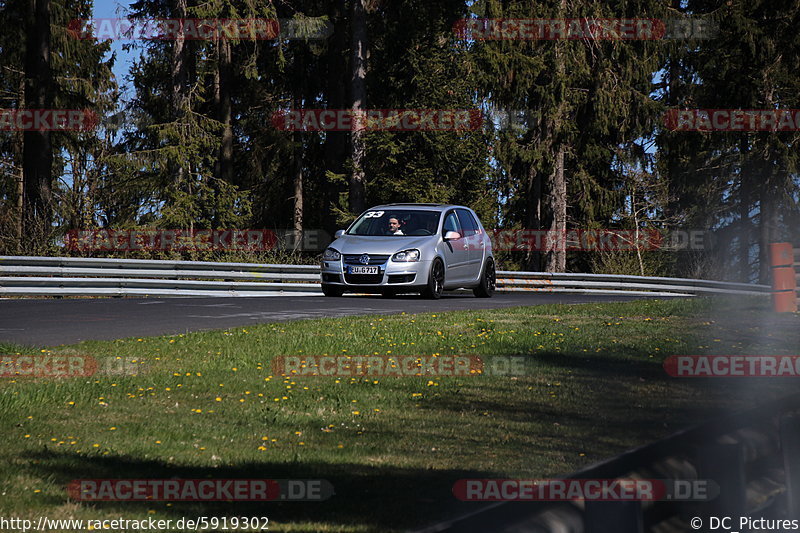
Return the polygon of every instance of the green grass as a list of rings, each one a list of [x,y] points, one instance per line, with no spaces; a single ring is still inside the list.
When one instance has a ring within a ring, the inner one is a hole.
[[[3,379],[0,385],[0,422],[5,442],[0,451],[0,516],[101,519],[121,516],[133,519],[208,516],[269,516],[272,531],[394,531],[477,508],[453,499],[452,482],[464,477],[539,477],[565,474],[714,415],[722,409],[745,407],[797,389],[791,380],[679,380],[666,376],[661,364],[671,354],[796,353],[800,340],[797,316],[753,320],[768,315],[759,301],[731,300],[743,311],[736,317],[719,312],[703,299],[562,306],[553,305],[507,309],[313,320],[171,336],[86,343],[53,349],[0,345],[0,354],[88,354],[102,361],[133,361],[139,375],[54,379]],[[337,495],[325,502],[291,503],[71,502],[65,494],[68,481],[83,478],[172,478],[323,478],[333,483]],[[528,373],[522,376],[344,378],[272,376],[270,362],[278,355],[432,354],[476,354],[488,361],[499,355],[526,356]]]

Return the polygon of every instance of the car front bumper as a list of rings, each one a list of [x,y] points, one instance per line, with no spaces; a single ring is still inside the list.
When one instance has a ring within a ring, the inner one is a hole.
[[[401,262],[393,262],[389,260],[379,265],[370,265],[379,267],[379,274],[350,274],[347,270],[347,266],[358,266],[344,264],[342,260],[337,261],[321,261],[321,280],[322,284],[338,286],[349,289],[402,288],[422,287],[426,285],[431,261]]]

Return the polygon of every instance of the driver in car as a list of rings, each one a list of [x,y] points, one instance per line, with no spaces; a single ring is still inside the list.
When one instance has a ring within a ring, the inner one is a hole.
[[[390,216],[388,220],[389,227],[387,235],[405,235],[400,228],[401,224],[400,219],[396,216]]]

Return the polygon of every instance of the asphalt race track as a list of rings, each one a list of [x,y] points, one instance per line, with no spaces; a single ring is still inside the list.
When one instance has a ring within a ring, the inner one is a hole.
[[[513,293],[496,293],[492,299],[478,299],[469,294],[446,294],[438,301],[425,300],[413,295],[385,299],[379,296],[349,295],[341,298],[280,296],[267,298],[179,298],[29,299],[0,299],[0,341],[37,346],[52,346],[90,340],[103,340],[182,333],[301,319],[355,315],[434,312],[560,303],[567,304],[633,300],[637,297],[618,296],[517,292]]]

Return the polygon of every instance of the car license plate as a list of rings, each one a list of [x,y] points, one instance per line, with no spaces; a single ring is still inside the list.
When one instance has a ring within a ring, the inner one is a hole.
[[[348,266],[348,274],[379,274],[380,271],[378,266]]]

